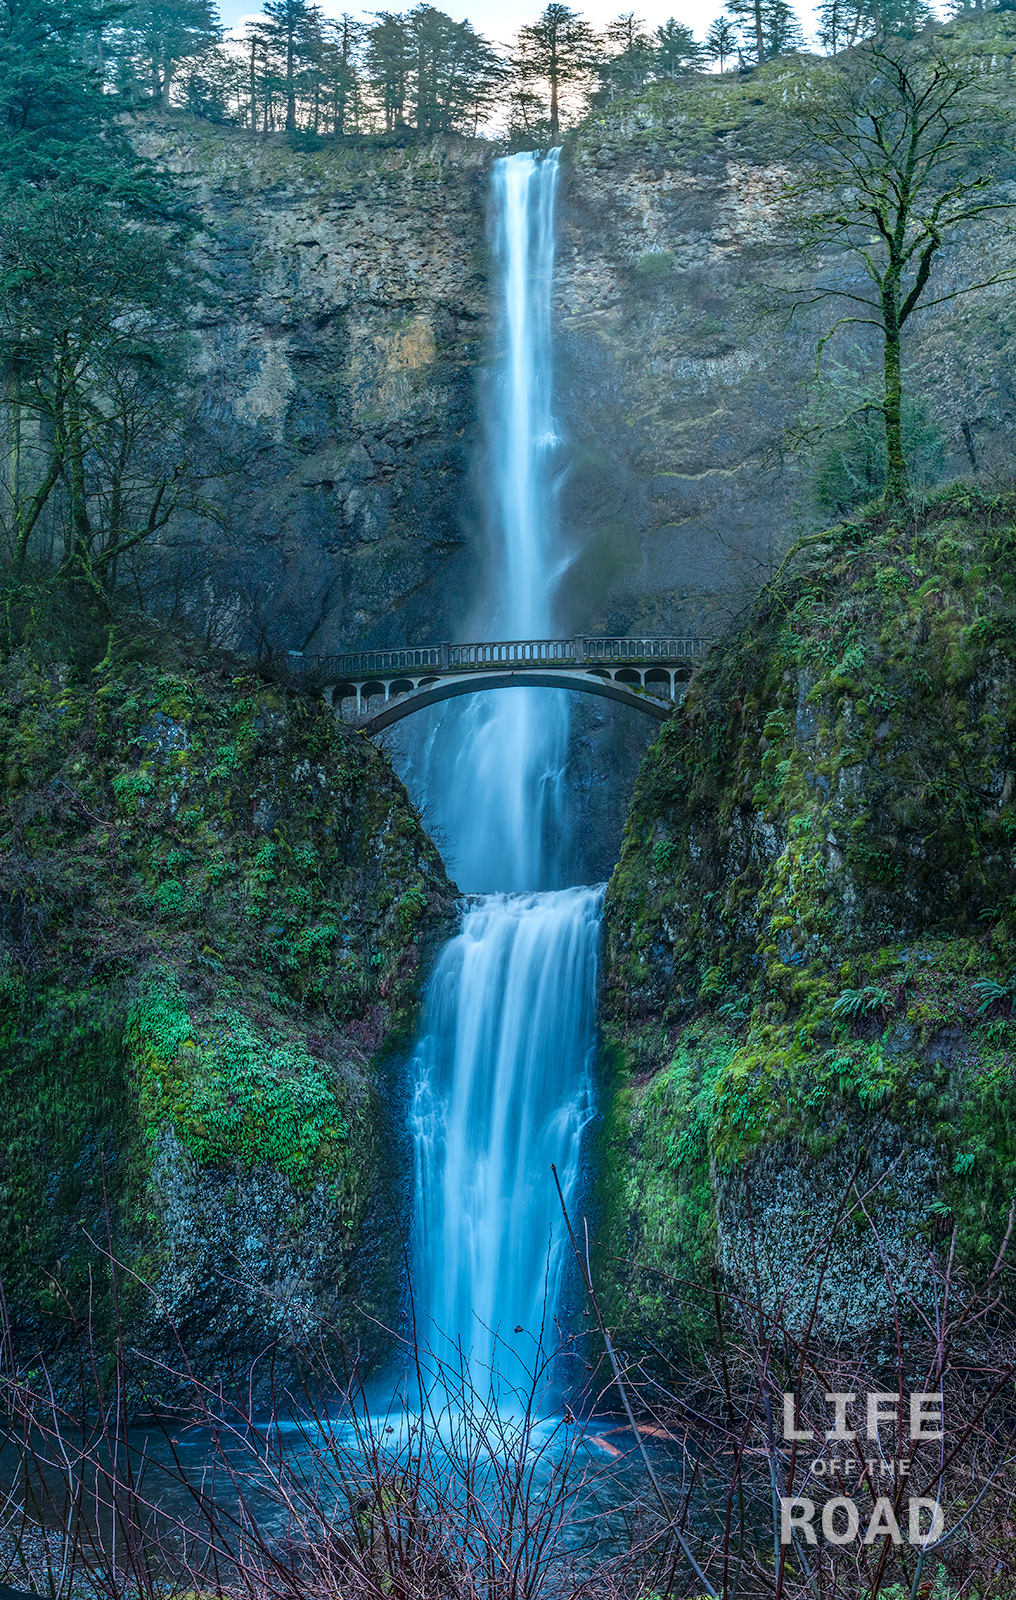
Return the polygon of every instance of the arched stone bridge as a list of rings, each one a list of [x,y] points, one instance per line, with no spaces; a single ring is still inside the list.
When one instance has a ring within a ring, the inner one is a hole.
[[[712,643],[707,637],[579,637],[564,639],[479,642],[369,651],[326,657],[303,657],[304,669],[341,718],[376,733],[420,709],[459,695],[510,687],[556,687],[608,697],[662,721],[667,717],[681,684],[687,680]]]

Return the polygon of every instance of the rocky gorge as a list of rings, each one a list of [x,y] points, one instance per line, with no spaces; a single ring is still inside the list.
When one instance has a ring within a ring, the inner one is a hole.
[[[793,1282],[799,1242],[832,1225],[848,1188],[891,1168],[879,1221],[898,1281],[919,1286],[930,1246],[955,1226],[965,1269],[982,1270],[1002,1236],[1013,1190],[1012,537],[1016,509],[1000,473],[1014,421],[1011,297],[995,285],[918,324],[908,349],[928,472],[911,515],[823,509],[816,486],[830,459],[790,453],[826,313],[792,308],[811,282],[785,192],[794,152],[773,136],[772,110],[794,88],[792,65],[704,87],[661,83],[592,114],[564,143],[555,291],[556,411],[562,434],[563,627],[714,636],[709,661],[649,752],[645,727],[596,705],[575,715],[566,777],[577,793],[576,852],[607,877],[596,1208],[605,1290],[630,1341],[672,1342],[703,1310],[677,1280],[743,1282],[760,1241],[769,1304]],[[20,1337],[56,1348],[74,1342],[96,1255],[112,1254],[140,1284],[128,1306],[131,1334],[157,1351],[167,1315],[208,1377],[239,1370],[275,1339],[289,1352],[334,1319],[357,1331],[398,1311],[405,1188],[400,1062],[435,949],[454,924],[456,887],[386,754],[278,672],[280,658],[464,636],[484,594],[482,424],[494,344],[486,215],[493,146],[482,140],[262,138],[162,111],[137,120],[139,148],[178,177],[201,219],[193,249],[206,278],[188,379],[192,450],[206,485],[201,513],[182,514],[145,561],[169,634],[117,640],[94,670],[72,670],[58,650],[6,660],[3,716],[4,1076],[18,1126],[3,1150],[5,1288]],[[853,1200],[821,1298],[819,1324],[861,1331],[889,1315],[878,1252]],[[827,257],[821,269],[848,285],[846,261]],[[960,241],[957,271],[982,243]]]

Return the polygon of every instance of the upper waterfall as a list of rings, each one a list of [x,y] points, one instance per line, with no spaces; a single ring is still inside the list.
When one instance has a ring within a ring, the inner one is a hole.
[[[552,299],[554,260],[554,217],[560,153],[554,149],[542,161],[527,152],[498,161],[494,167],[492,231],[495,257],[502,276],[504,353],[488,420],[488,444],[494,544],[503,565],[495,614],[508,636],[541,636],[553,626],[555,505],[552,477],[553,452],[558,441],[552,409]]]
[[[498,347],[486,393],[484,470],[489,578],[487,597],[471,625],[474,637],[539,636],[556,626],[556,599],[562,563],[557,512],[555,459],[558,443],[553,411],[552,324],[555,206],[559,172],[559,151],[542,156],[528,151],[500,159],[494,165],[488,230],[496,269]],[[426,715],[399,739],[402,770],[411,791],[424,797],[426,820],[443,848],[455,880],[466,891],[527,891],[562,886],[562,776],[567,750],[570,696],[562,689],[514,689],[506,693],[447,703]]]

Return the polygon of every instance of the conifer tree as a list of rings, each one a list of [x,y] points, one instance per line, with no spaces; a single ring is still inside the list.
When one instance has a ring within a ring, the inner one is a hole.
[[[760,65],[770,58],[801,47],[804,41],[800,24],[788,0],[727,0],[727,14],[737,26],[744,52],[756,65]]]
[[[737,52],[737,36],[729,18],[720,16],[710,26],[705,43],[705,50],[709,59],[718,61],[721,74],[724,70],[726,60]]]
[[[503,68],[493,48],[477,34],[468,21],[457,21],[426,3],[420,3],[407,18],[415,59],[413,77],[416,128],[423,133],[450,131],[466,122],[470,116],[475,120],[503,77]]]
[[[323,25],[323,43],[321,65],[323,87],[328,103],[333,132],[342,138],[348,130],[348,124],[358,125],[360,111],[358,66],[365,36],[364,25],[348,13],[344,13],[336,20],[328,20]]]
[[[513,67],[518,84],[531,92],[538,92],[538,85],[547,85],[547,123],[551,142],[556,144],[560,135],[562,90],[588,81],[596,60],[596,43],[592,28],[581,15],[559,0],[551,0],[536,21],[519,29]]]
[[[213,48],[223,36],[214,0],[154,0],[150,3],[130,6],[110,35],[110,51],[115,61],[117,85],[133,104],[145,99],[158,100],[168,107],[173,82],[181,63],[202,55]]]
[[[696,41],[690,29],[671,18],[656,29],[654,41],[656,69],[660,76],[672,78],[699,65],[704,55],[703,46]]]
[[[404,17],[394,13],[382,12],[376,14],[378,20],[368,31],[365,58],[367,79],[379,103],[384,119],[385,129],[390,132],[404,122],[410,75],[413,69],[415,54],[410,29]]]
[[[311,0],[264,0],[263,9],[271,27],[281,60],[286,109],[285,114],[285,127],[287,131],[294,131],[297,125],[296,104],[298,75],[301,68],[315,59],[319,53],[321,42],[321,11]]]

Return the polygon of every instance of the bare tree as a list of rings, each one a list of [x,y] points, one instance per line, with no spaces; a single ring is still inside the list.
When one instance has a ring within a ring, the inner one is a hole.
[[[803,149],[809,158],[805,175],[790,187],[790,198],[804,205],[805,242],[814,252],[836,250],[852,256],[868,283],[856,292],[838,276],[817,283],[812,300],[829,298],[851,300],[858,309],[839,317],[820,342],[819,351],[846,323],[875,327],[882,345],[882,411],[886,456],[885,503],[907,502],[911,491],[903,443],[903,329],[918,309],[929,309],[1013,275],[1009,270],[990,270],[966,281],[946,283],[934,273],[942,251],[971,227],[1010,207],[998,184],[1001,159],[1012,146],[998,96],[1000,78],[917,45],[893,39],[864,45],[848,62],[831,65],[821,91],[797,116],[804,127]]]

